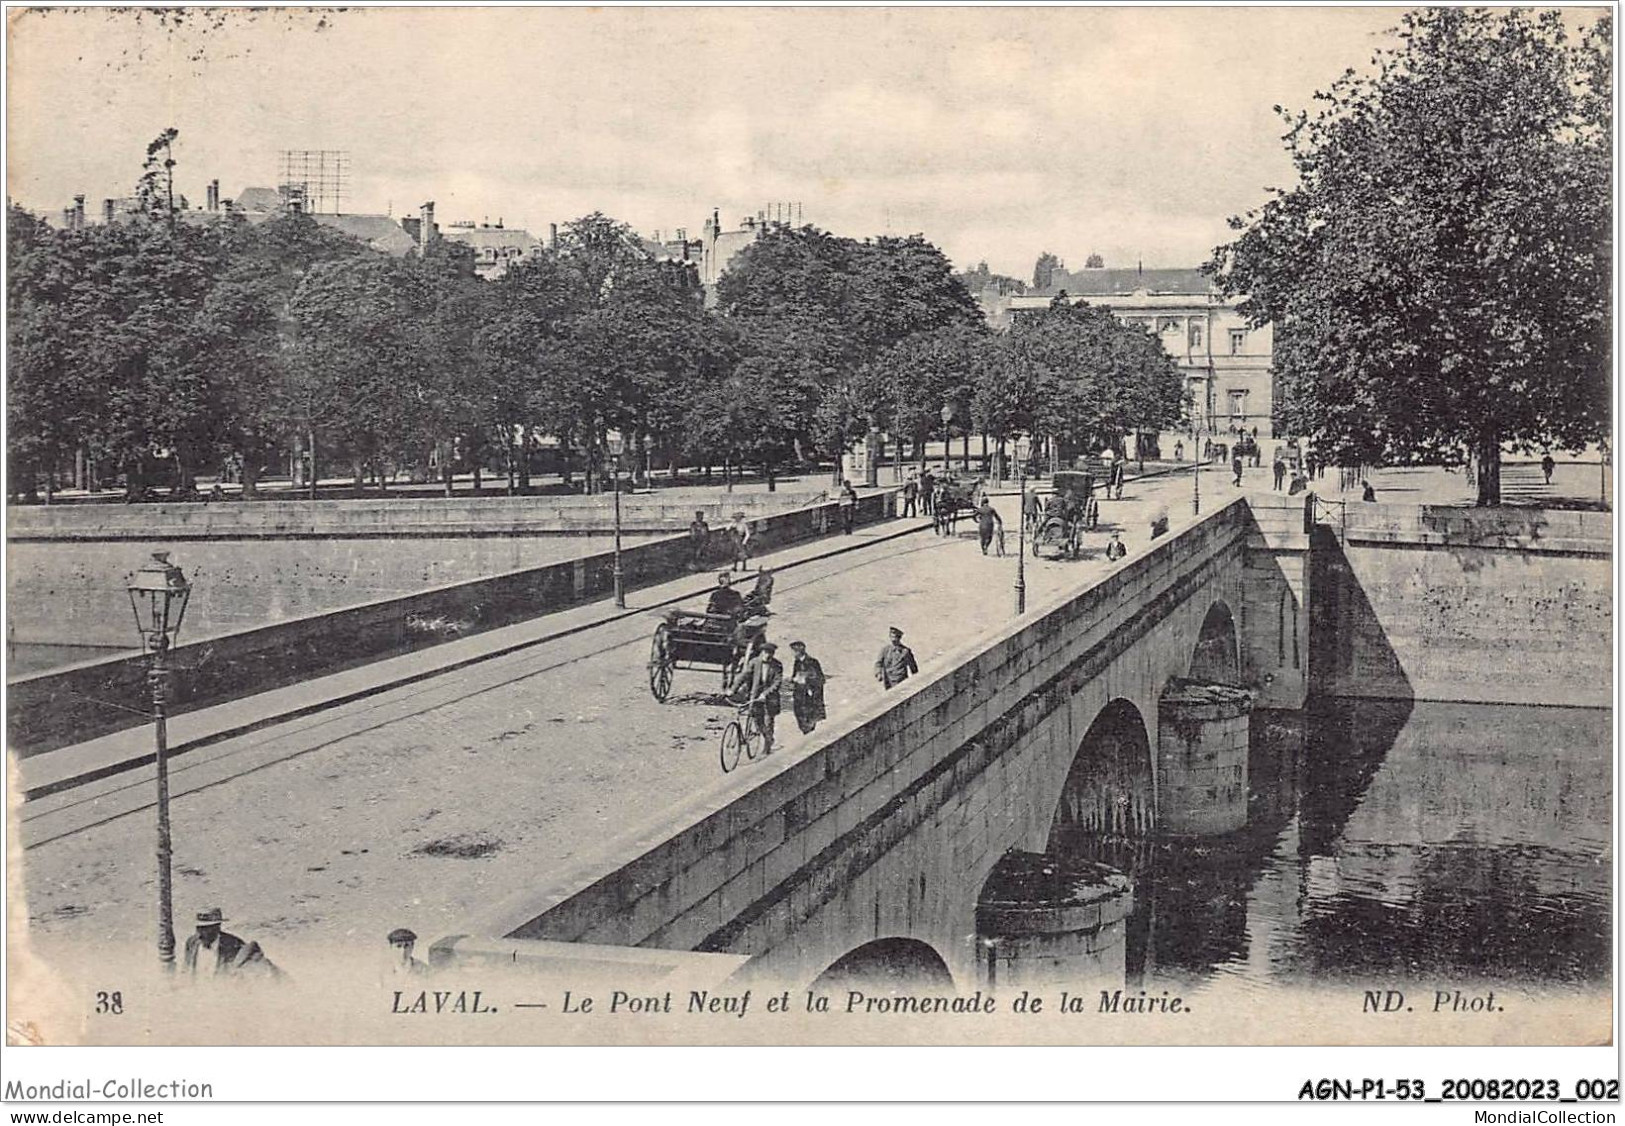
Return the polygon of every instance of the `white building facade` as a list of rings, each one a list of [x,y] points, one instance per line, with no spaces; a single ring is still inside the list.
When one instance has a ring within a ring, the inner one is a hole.
[[[1272,331],[1269,325],[1251,329],[1238,311],[1239,298],[1227,299],[1215,291],[1207,277],[1196,269],[1093,269],[1074,271],[1056,270],[1052,284],[1042,292],[1010,297],[1012,316],[1044,308],[1059,294],[1108,309],[1126,323],[1142,325],[1154,333],[1179,366],[1190,393],[1192,423],[1199,433],[1229,435],[1257,430],[1258,438],[1277,437],[1272,419],[1277,394],[1272,369]]]

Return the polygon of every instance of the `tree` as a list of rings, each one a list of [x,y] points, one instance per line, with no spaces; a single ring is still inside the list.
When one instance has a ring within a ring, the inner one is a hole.
[[[805,227],[769,231],[739,254],[717,285],[720,313],[738,330],[742,358],[765,358],[764,377],[775,380],[787,409],[780,412],[782,426],[796,444],[805,441],[836,462],[854,439],[881,425],[884,408],[908,398],[882,388],[896,372],[882,357],[918,334],[981,331],[979,308],[940,250],[920,236],[855,241]]]
[[[1273,323],[1283,424],[1337,456],[1363,462],[1410,456],[1476,463],[1479,505],[1499,504],[1499,459],[1503,445],[1579,447],[1607,435],[1609,395],[1611,19],[1606,15],[1574,44],[1559,13],[1439,8],[1405,14],[1394,46],[1378,51],[1368,73],[1347,72],[1322,94],[1318,112],[1287,115],[1286,143],[1300,183],[1230,224],[1241,235],[1216,251],[1208,267],[1228,294],[1248,294],[1241,308],[1254,324]]]
[[[1033,289],[1040,291],[1048,290],[1052,286],[1055,272],[1063,267],[1060,259],[1052,253],[1045,251],[1040,254],[1035,264],[1033,276]]]
[[[990,287],[995,288],[1000,295],[1024,294],[1028,285],[1019,279],[996,273],[991,270],[984,259],[972,269],[955,275],[958,279],[973,296]]]
[[[290,306],[295,328],[293,346],[296,377],[291,398],[294,413],[313,436],[352,462],[357,492],[363,487],[365,468],[392,457],[408,457],[436,435],[433,392],[424,305],[405,264],[376,255],[319,262],[303,277]]]
[[[992,370],[993,376],[1013,381],[1019,390],[1013,397],[1031,413],[1025,420],[1034,434],[1057,438],[1078,449],[1120,448],[1128,433],[1159,430],[1178,424],[1185,410],[1186,387],[1176,364],[1154,336],[1143,327],[1120,322],[1109,310],[1058,297],[1039,315],[1022,318],[1011,331],[1004,362]]]

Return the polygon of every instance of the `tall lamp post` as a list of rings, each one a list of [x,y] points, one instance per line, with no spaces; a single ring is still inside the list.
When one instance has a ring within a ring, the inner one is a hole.
[[[940,416],[943,424],[944,436],[944,472],[945,476],[951,473],[951,439],[950,428],[955,412],[952,403],[947,403],[941,409]]]
[[[1027,454],[1027,442],[1025,438],[1017,440],[1014,444],[1018,467],[1018,476],[1020,492],[1020,502],[1018,518],[1018,568],[1015,587],[1016,614],[1024,614],[1026,603],[1026,587],[1024,573],[1025,545],[1025,482]]]
[[[167,752],[166,691],[168,672],[165,656],[177,638],[192,587],[179,566],[169,562],[168,552],[154,552],[151,560],[128,578],[127,590],[145,649],[152,657],[148,675],[155,728],[157,795],[157,848],[159,908],[158,953],[164,971],[174,972],[175,942],[172,893],[172,863]]]
[[[1200,515],[1199,473],[1203,462],[1200,444],[1200,430],[1197,420],[1193,417],[1192,424],[1193,496],[1193,515]]]
[[[620,472],[621,458],[624,448],[624,438],[619,433],[606,439],[612,460],[612,478],[614,522],[613,561],[612,574],[615,606],[622,609],[626,607],[625,599],[621,547],[621,531]]]

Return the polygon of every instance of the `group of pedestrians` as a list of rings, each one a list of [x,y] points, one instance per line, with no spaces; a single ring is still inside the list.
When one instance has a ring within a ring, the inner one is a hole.
[[[934,516],[946,486],[946,480],[935,476],[929,468],[922,471],[910,473],[903,486],[901,516],[907,518],[919,515]]]

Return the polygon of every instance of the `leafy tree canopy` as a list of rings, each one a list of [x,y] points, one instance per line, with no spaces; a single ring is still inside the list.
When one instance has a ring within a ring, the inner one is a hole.
[[[1611,18],[1606,14],[1576,41],[1559,12],[1436,8],[1409,13],[1366,72],[1349,71],[1321,94],[1315,112],[1286,113],[1286,143],[1300,182],[1231,224],[1241,234],[1217,251],[1209,267],[1228,294],[1247,294],[1243,309],[1254,323],[1272,322],[1284,425],[1341,456],[1367,461],[1400,455],[1475,460],[1481,504],[1498,503],[1500,446],[1579,446],[1607,435],[1609,394]]]

